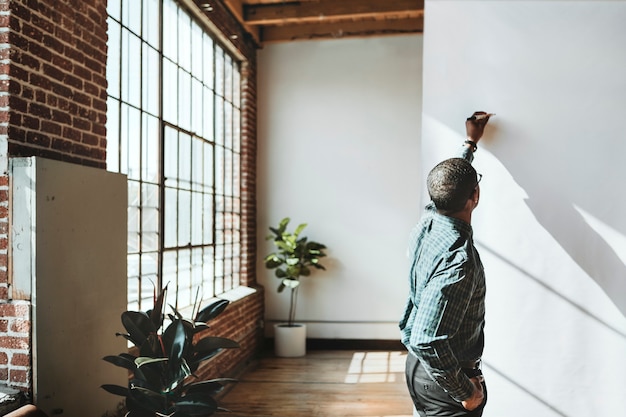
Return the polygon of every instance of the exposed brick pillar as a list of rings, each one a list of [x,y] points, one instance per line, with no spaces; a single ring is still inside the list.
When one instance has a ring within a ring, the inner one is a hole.
[[[38,156],[105,169],[106,160],[106,0],[0,0],[0,383],[28,391],[32,388],[31,371],[30,301],[12,293],[9,280],[9,192],[8,159],[13,156]]]

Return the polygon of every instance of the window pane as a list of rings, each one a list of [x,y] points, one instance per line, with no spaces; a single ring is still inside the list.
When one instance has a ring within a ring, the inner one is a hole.
[[[224,170],[225,174],[224,187],[224,194],[228,196],[233,196],[233,176],[232,171],[233,167],[232,158],[232,150],[226,149],[224,156]],[[229,209],[232,210],[232,208]]]
[[[122,36],[122,46],[123,52],[121,56],[122,62],[121,61],[122,71],[121,96],[123,100],[134,106],[139,107],[141,98],[141,43],[139,38],[127,31],[123,31]]]
[[[121,0],[108,0],[107,5],[107,11],[108,15],[115,19],[119,21],[121,18]]]
[[[214,290],[213,282],[214,274],[214,266],[213,247],[207,247],[204,249],[203,260],[203,276],[204,280],[203,289],[204,297],[208,298],[213,296],[216,294]]]
[[[157,48],[159,47],[159,0],[143,0],[143,27],[142,36],[145,41],[149,43],[152,47]]]
[[[139,252],[140,216],[140,187],[138,182],[134,181],[128,181],[127,185],[128,189],[128,208],[127,212],[128,236],[128,253],[135,253]]]
[[[191,61],[192,59],[191,71],[194,77],[202,79],[203,73],[203,32],[201,27],[193,20],[191,30]]]
[[[203,37],[203,74],[204,72],[203,80],[205,85],[212,89],[214,88],[214,80],[213,76],[214,70],[214,44],[213,40],[209,35],[205,34]]]
[[[178,64],[185,70],[191,72],[191,24],[190,16],[186,13],[179,12],[178,17]]]
[[[232,173],[233,177],[233,190],[232,195],[236,197],[240,197],[240,186],[241,188],[240,179],[240,154],[233,154],[233,169]],[[235,212],[239,212],[239,208],[236,204],[233,209]]]
[[[178,246],[188,246],[191,242],[191,191],[181,190],[178,193]]]
[[[164,151],[163,155],[165,183],[166,186],[176,186],[178,183],[178,136],[176,131],[166,126],[164,136]]]
[[[203,90],[204,95],[203,102],[203,137],[210,141],[214,141],[214,95],[212,90],[206,87]]]
[[[188,190],[191,189],[191,138],[188,134],[180,133],[179,136],[178,150],[179,154],[178,161],[178,176],[179,182],[178,184],[179,188]]]
[[[224,118],[225,122],[224,127],[224,147],[232,149],[232,140],[233,128],[232,130],[233,122],[233,109],[231,103],[225,103],[225,107],[224,112],[225,110]]]
[[[165,247],[170,248],[175,247],[177,243],[177,220],[178,216],[177,193],[176,189],[166,188],[165,191],[165,204],[164,211],[165,209],[164,230],[164,243]]]
[[[180,250],[178,254],[178,283],[177,288],[178,294],[177,307],[179,308],[192,305],[195,296],[195,292],[192,292],[191,285],[191,250]]]
[[[216,96],[215,101],[216,99],[215,116],[215,144],[224,144],[224,101],[222,97]]]
[[[176,286],[178,285],[177,278],[177,251],[167,251],[163,253],[163,278],[162,276],[163,287],[168,284],[168,293],[166,299],[168,305],[176,305]]]
[[[203,194],[198,192],[192,192],[191,213],[191,244],[195,246],[202,244],[203,228],[203,221],[202,217],[203,213]]]
[[[238,108],[240,107],[241,89],[240,82],[241,84],[241,75],[239,70],[239,66],[234,62],[233,75],[233,104]]]
[[[233,72],[232,67],[232,60],[229,55],[225,55],[224,81],[224,95],[227,101],[232,102],[233,95],[232,88],[232,83],[233,79],[232,72]]]
[[[216,191],[215,189],[216,194],[220,195],[224,195],[224,149],[220,145],[215,148],[216,153],[215,158],[215,165],[216,163],[215,172],[215,183]]]
[[[126,103],[122,103],[120,113],[120,168],[120,172],[124,174],[128,174],[128,147],[129,125],[129,107]]]
[[[204,194],[203,201],[203,243],[206,245],[213,243],[213,197],[208,194]]]
[[[127,132],[127,142],[128,150],[127,154],[128,162],[127,170],[128,178],[139,180],[141,176],[141,114],[139,110],[130,106],[128,109]]]
[[[192,249],[191,256],[191,285],[194,291],[200,290],[199,294],[200,300],[205,297],[204,292],[202,289],[203,279],[203,267],[202,263],[203,257],[203,252],[202,248]],[[194,303],[195,301],[195,294],[194,296]]]
[[[159,182],[159,121],[157,118],[144,113],[143,115],[142,136],[142,172],[141,176],[142,180],[154,183]]]
[[[141,195],[142,201],[142,207],[141,211],[142,221],[141,225],[142,229],[141,238],[141,251],[157,251],[159,247],[159,189],[158,185],[146,184],[142,184],[142,191]]]
[[[215,61],[215,88],[216,94],[223,97],[224,95],[224,52],[222,48],[216,46]]]
[[[159,58],[158,51],[144,44],[143,47],[143,55],[142,60],[143,64],[142,69],[142,105],[144,110],[155,115],[159,115]]]
[[[203,182],[203,176],[204,162],[203,158],[204,142],[198,138],[194,138],[192,142],[191,167],[191,174],[192,190],[199,191],[204,191]]]
[[[177,57],[177,47],[178,39],[176,35],[178,32],[178,8],[174,0],[163,0],[163,33],[167,35],[163,35],[163,55],[176,63]]]
[[[141,1],[134,0],[130,1],[126,0],[122,2],[122,23],[126,26],[133,32],[136,34],[141,34]]]
[[[203,129],[203,95],[204,89],[202,84],[197,78],[193,78],[192,81],[191,93],[192,97],[191,108],[191,131],[199,135],[202,135]]]
[[[178,70],[174,63],[164,58],[163,63],[163,78],[162,82],[163,88],[163,119],[173,124],[177,124],[178,106],[178,78],[177,74]]]
[[[191,130],[191,77],[189,73],[179,68],[178,74],[179,76],[178,92],[179,90],[178,109],[178,123],[180,127],[186,130]]]
[[[240,148],[241,128],[240,123],[241,125],[241,117],[239,109],[235,108],[233,115],[233,130],[232,145],[232,149],[236,152],[240,152]]]
[[[213,192],[214,188],[213,175],[213,152],[214,146],[208,143],[203,143],[204,153],[204,188],[206,192]]]

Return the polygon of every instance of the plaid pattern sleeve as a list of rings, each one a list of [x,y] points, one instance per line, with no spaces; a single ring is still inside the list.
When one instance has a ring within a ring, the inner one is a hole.
[[[477,359],[482,355],[483,341],[485,284],[482,265],[472,242],[472,231],[470,225],[459,220],[432,212],[428,212],[412,232],[409,247],[411,261],[410,280],[410,293],[400,326],[402,333],[402,341],[410,352],[416,356],[434,380],[454,398],[459,401],[470,397],[473,391],[471,383],[460,368],[460,362]]]
[[[430,279],[421,293],[418,310],[413,322],[413,329],[410,339],[410,345],[414,350],[431,377],[454,398],[460,401],[469,398],[473,391],[473,385],[461,370],[458,356],[463,347],[461,336],[469,330],[462,328],[470,323],[464,322],[474,290],[474,284],[471,271],[467,271],[467,260],[460,254],[455,254],[452,259],[445,263],[445,267]]]

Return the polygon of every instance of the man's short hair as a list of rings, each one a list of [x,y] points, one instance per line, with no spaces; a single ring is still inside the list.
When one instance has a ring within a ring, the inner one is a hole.
[[[472,194],[478,183],[476,171],[468,161],[462,158],[452,158],[443,161],[436,165],[429,173],[427,179],[427,188],[431,199],[439,211],[451,213],[461,211]]]

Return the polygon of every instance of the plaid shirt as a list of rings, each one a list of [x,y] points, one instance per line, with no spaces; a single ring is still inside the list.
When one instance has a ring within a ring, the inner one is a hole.
[[[412,230],[409,243],[410,271],[410,292],[403,317],[400,323],[403,343],[411,353],[417,356],[431,377],[457,401],[465,400],[472,395],[473,387],[468,377],[462,372],[460,363],[481,358],[484,344],[485,282],[483,267],[473,242],[471,225],[463,221],[437,213],[432,201],[421,220]],[[468,148],[464,147],[463,157],[472,162],[472,155]]]

